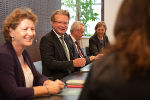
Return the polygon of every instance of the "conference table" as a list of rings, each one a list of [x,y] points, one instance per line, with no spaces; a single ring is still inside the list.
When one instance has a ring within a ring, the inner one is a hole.
[[[38,97],[34,97],[33,100],[78,100],[80,94],[82,90],[82,88],[67,88],[65,85],[64,89],[61,90],[60,93],[59,93],[55,95],[46,95]],[[62,81],[65,82],[68,80],[86,80],[88,73],[88,72],[90,69],[90,65],[91,64],[87,65],[86,66],[82,68],[80,72],[76,72],[69,75],[63,78]]]

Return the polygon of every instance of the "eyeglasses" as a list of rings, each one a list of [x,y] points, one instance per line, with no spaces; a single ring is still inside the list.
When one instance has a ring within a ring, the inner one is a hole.
[[[63,24],[68,25],[68,22],[57,21],[53,21],[59,24]]]

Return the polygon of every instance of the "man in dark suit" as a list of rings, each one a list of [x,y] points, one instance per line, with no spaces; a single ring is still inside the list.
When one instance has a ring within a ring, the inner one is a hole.
[[[73,59],[78,58],[85,58],[86,60],[86,64],[88,64],[94,60],[98,58],[97,57],[101,55],[101,56],[104,54],[101,54],[97,56],[89,56],[89,57],[84,54],[84,53],[80,46],[79,40],[81,40],[82,35],[83,37],[84,29],[84,25],[79,21],[75,21],[71,26],[70,32],[72,33],[69,35],[69,42],[71,45],[72,46],[73,46],[71,49],[73,57],[75,58]]]
[[[66,33],[67,29],[68,29],[68,25],[70,17],[69,12],[65,10],[60,10],[62,9],[54,11],[51,17],[52,30],[44,36],[42,38],[40,42],[40,51],[42,63],[42,73],[47,76],[51,78],[53,80],[57,79],[61,79],[62,78],[70,73],[74,72],[75,71],[74,68],[76,67],[80,67],[85,66],[86,61],[85,60],[84,58],[80,58],[74,59],[72,53],[69,51],[71,51],[71,47],[69,43],[66,41],[68,41],[68,37]]]

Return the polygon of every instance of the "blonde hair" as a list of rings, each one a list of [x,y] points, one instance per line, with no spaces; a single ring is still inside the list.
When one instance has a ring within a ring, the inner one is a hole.
[[[68,16],[69,20],[70,19],[70,15],[68,11],[67,10],[57,9],[59,10],[55,10],[52,14],[51,17],[51,21],[53,21],[54,23],[55,19],[55,15],[59,14]]]
[[[79,21],[75,21],[71,26],[71,27],[70,31],[72,34],[73,30],[79,30],[80,29],[80,25],[85,26]]]
[[[12,11],[6,18],[4,21],[2,30],[3,36],[4,34],[5,41],[10,42],[12,42],[12,37],[10,37],[9,32],[9,28],[16,29],[16,28],[23,19],[29,19],[35,23],[33,24],[36,24],[38,20],[37,21],[37,16],[34,14],[30,8],[22,7],[21,8],[17,8]]]

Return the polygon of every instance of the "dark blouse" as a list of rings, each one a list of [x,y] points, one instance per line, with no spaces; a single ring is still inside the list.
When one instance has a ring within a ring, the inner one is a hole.
[[[34,96],[34,91],[32,87],[30,88],[26,88],[25,85],[25,80],[22,68],[20,63],[15,52],[11,43],[6,43],[0,47],[0,100],[25,100],[30,98]],[[48,79],[48,78],[40,74],[35,68],[35,67],[32,62],[27,52],[24,50],[22,54],[24,58],[27,63],[33,74],[34,78],[33,86],[42,85],[44,81]]]
[[[89,51],[90,55],[94,55],[95,57],[98,53],[102,53],[102,50],[107,46],[110,44],[107,36],[105,35],[103,36],[103,40],[102,41],[98,39],[99,38],[95,35],[93,35],[89,40]]]

